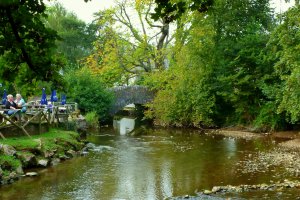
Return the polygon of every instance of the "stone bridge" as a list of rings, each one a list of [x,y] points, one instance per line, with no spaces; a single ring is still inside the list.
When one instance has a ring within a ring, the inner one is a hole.
[[[115,100],[110,110],[110,115],[112,115],[116,114],[119,110],[123,109],[126,105],[131,104],[144,104],[152,101],[155,93],[144,86],[134,85],[132,86],[122,86],[111,88],[110,90],[114,92],[115,98]]]

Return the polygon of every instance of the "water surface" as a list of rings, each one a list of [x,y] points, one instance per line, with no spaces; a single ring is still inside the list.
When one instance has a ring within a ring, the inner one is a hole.
[[[238,162],[258,151],[267,151],[273,148],[273,142],[266,140],[248,140],[228,138],[203,134],[196,130],[160,129],[149,129],[143,128],[135,132],[136,136],[128,135],[121,135],[112,129],[103,129],[98,133],[90,134],[87,139],[96,145],[96,149],[85,156],[69,160],[47,169],[39,170],[40,175],[36,177],[25,177],[13,184],[0,187],[0,199],[5,200],[11,199],[16,200],[95,200],[102,199],[106,200],[133,199],[163,199],[174,196],[192,195],[204,189],[210,189],[216,185],[229,185],[269,183],[270,180],[275,181],[287,178],[280,170],[244,174],[240,173]],[[263,197],[267,199],[285,199],[297,197],[297,189],[277,192],[256,192],[240,194],[231,194],[231,197],[242,197],[246,199],[259,199]],[[274,173],[280,174],[274,177]]]

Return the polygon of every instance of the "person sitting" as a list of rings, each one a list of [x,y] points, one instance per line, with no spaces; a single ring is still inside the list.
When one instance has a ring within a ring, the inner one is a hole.
[[[9,94],[8,96],[7,94],[7,100],[5,106],[6,110],[7,109],[9,110],[5,111],[6,114],[10,116],[18,112],[17,105],[14,101],[13,95]],[[16,116],[17,120],[19,119],[18,116]]]
[[[26,111],[26,105],[25,107],[26,103],[25,101],[20,94],[16,94],[16,98],[15,103],[17,104],[17,108],[20,109],[21,109],[21,113],[25,113]]]

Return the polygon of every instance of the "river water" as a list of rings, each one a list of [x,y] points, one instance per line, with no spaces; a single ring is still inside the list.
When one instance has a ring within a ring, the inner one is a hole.
[[[204,189],[210,189],[216,185],[225,185],[256,184],[267,183],[284,179],[284,175],[274,175],[274,173],[281,173],[280,169],[258,173],[240,173],[237,163],[258,151],[267,151],[273,148],[273,142],[268,140],[249,140],[228,138],[203,134],[196,130],[158,129],[141,128],[135,131],[135,135],[121,135],[119,131],[108,128],[95,133],[89,134],[87,139],[96,145],[94,151],[84,156],[75,158],[46,169],[37,169],[39,177],[26,177],[10,185],[0,186],[0,200],[96,200],[100,199],[107,200],[118,200],[122,199],[131,200],[150,200],[163,199],[174,196],[193,195]],[[282,191],[258,192],[253,192],[238,194],[230,194],[229,197],[241,199],[294,199],[298,197],[298,191],[290,189]],[[218,197],[229,196],[224,194]]]

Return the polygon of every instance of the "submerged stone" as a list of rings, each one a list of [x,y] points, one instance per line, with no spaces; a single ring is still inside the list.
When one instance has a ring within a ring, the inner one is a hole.
[[[51,165],[54,166],[60,163],[60,159],[59,158],[55,158],[51,160]]]

